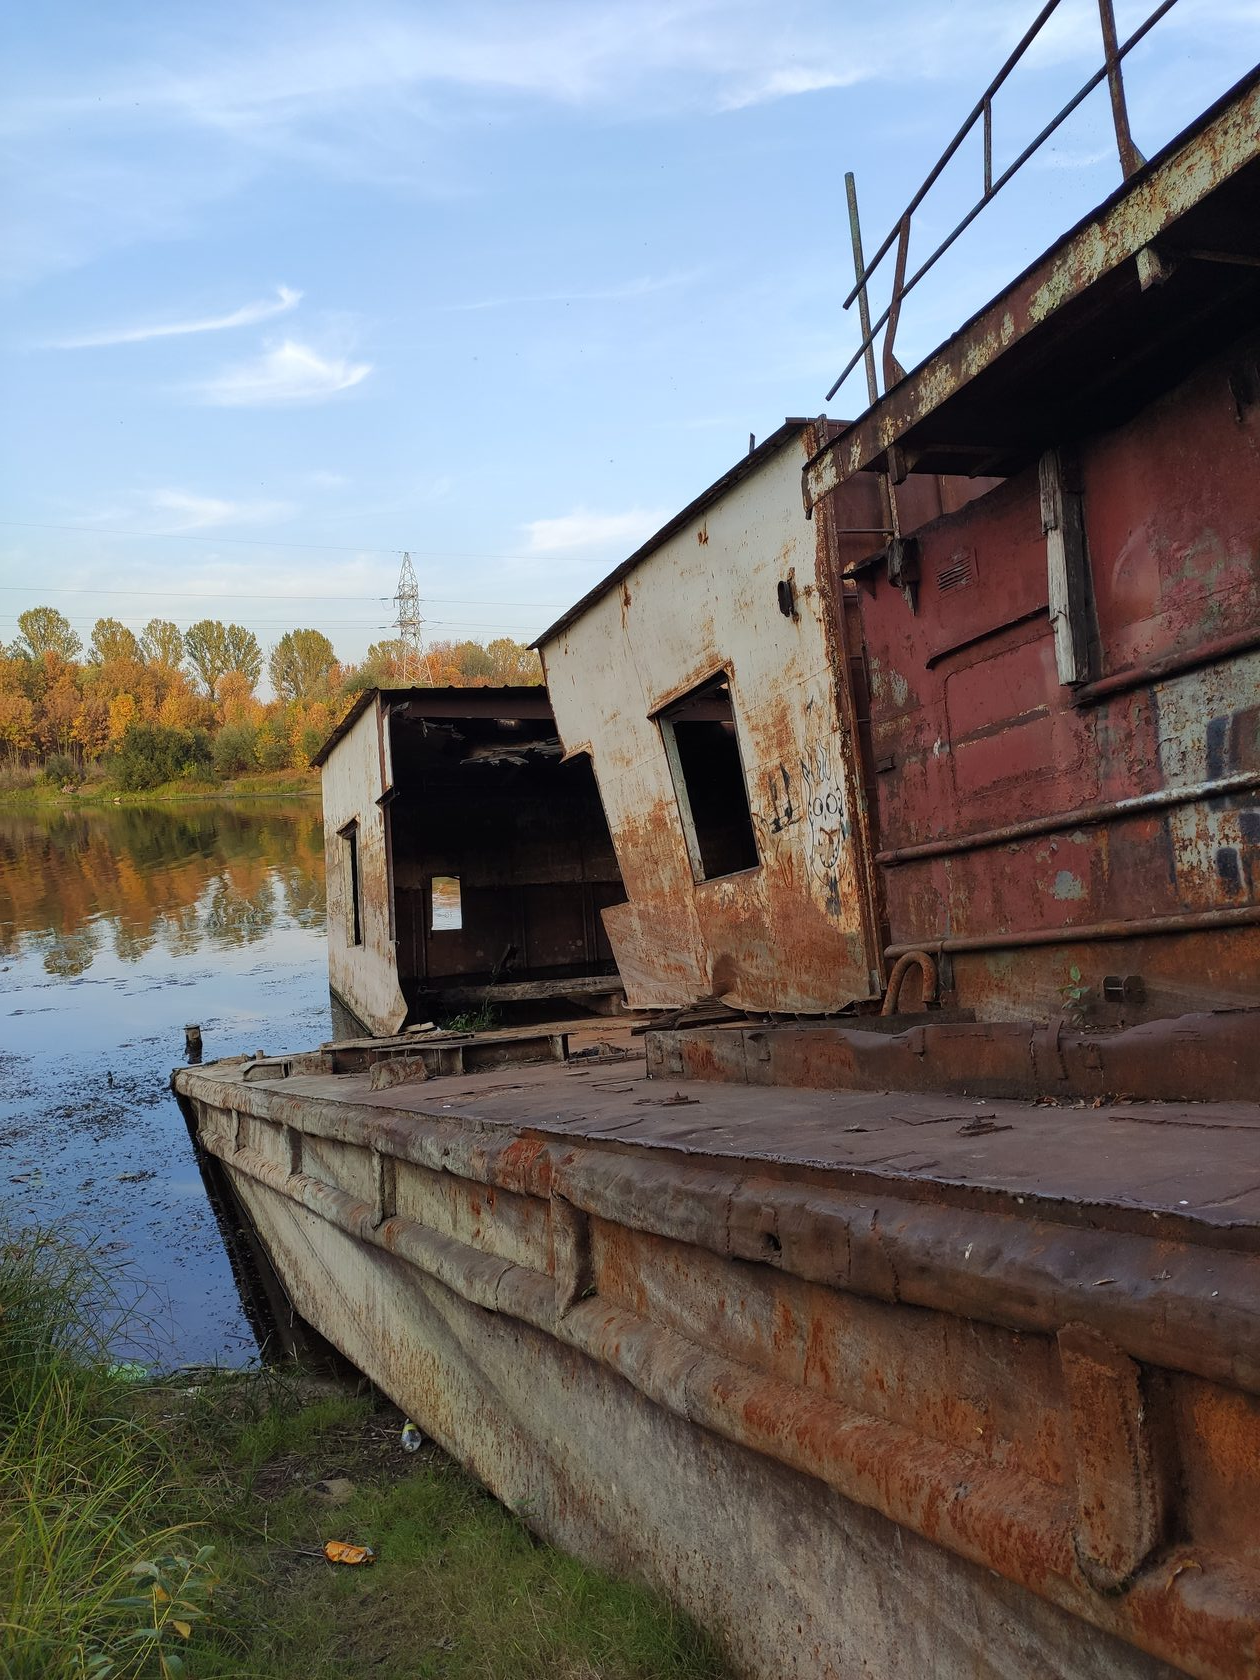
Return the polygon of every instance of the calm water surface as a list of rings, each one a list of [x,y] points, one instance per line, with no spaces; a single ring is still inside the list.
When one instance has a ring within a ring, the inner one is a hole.
[[[265,801],[251,803],[105,808],[33,816],[0,812],[0,1213],[8,1225],[59,1224],[86,1234],[113,1255],[146,1291],[144,1346],[119,1348],[165,1366],[188,1362],[244,1363],[256,1352],[182,1116],[169,1089],[170,1069],[184,1058],[184,1023],[202,1024],[205,1058],[314,1045],[330,1035],[325,957],[322,825],[317,801]]]

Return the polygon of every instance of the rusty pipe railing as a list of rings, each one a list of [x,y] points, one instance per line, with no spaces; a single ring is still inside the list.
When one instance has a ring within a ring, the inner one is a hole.
[[[1143,165],[1143,159],[1131,137],[1121,66],[1124,59],[1177,2],[1163,0],[1122,43],[1117,40],[1112,0],[1098,0],[1105,62],[996,179],[992,159],[993,99],[1056,10],[1061,0],[1047,0],[869,261],[861,269],[843,307],[848,309],[861,297],[864,316],[862,341],[826,395],[829,402],[859,363],[869,356],[882,329],[888,328],[883,349],[885,389],[899,377],[893,349],[902,302],[988,204],[1059,127],[1102,82],[1108,82],[1119,158],[1126,179]],[[982,127],[984,187],[979,199],[913,274],[905,278],[913,215],[978,122]],[[870,280],[895,244],[896,266],[890,303],[872,326],[864,297]],[[853,190],[849,194],[851,223],[857,211]]]

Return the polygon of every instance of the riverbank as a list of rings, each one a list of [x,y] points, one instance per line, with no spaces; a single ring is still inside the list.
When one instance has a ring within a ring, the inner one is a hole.
[[[257,773],[223,780],[177,779],[140,792],[124,792],[107,779],[91,780],[75,787],[59,787],[41,778],[15,785],[0,785],[0,810],[29,811],[68,810],[118,805],[128,806],[268,798],[318,798],[320,789],[319,773],[311,769]]]
[[[701,1634],[666,1605],[634,1586],[609,1580],[544,1545],[431,1442],[403,1451],[400,1414],[369,1386],[285,1368],[239,1373],[198,1371],[151,1383],[139,1368],[110,1366],[106,1345],[118,1295],[99,1257],[26,1232],[0,1242],[0,1669],[8,1680],[140,1680],[146,1676],[256,1677],[260,1680],[338,1680],[369,1673],[382,1680],[720,1680],[726,1671]],[[322,1546],[334,1539],[372,1547],[376,1562],[355,1566],[329,1564]]]

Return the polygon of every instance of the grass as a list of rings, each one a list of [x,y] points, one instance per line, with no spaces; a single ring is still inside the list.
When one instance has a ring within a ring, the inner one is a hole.
[[[436,1023],[443,1032],[468,1033],[491,1030],[500,1024],[499,1013],[495,1005],[487,999],[474,1009],[439,1015]]]
[[[671,1607],[636,1585],[611,1579],[546,1546],[430,1442],[412,1456],[399,1448],[400,1415],[380,1394],[285,1368],[139,1385],[110,1372],[102,1336],[100,1273],[90,1258],[42,1238],[18,1238],[0,1248],[0,1680],[137,1680],[182,1673],[200,1680],[633,1680],[720,1680],[726,1671],[705,1637]],[[334,1538],[372,1545],[378,1558],[372,1567],[335,1568],[322,1559],[322,1542]]]
[[[155,1571],[185,1536],[165,1497],[173,1482],[172,1468],[159,1442],[130,1412],[127,1380],[109,1368],[106,1343],[118,1303],[106,1275],[87,1252],[24,1233],[0,1245],[0,1673],[8,1680],[57,1680],[61,1676],[124,1677],[163,1670],[150,1661],[164,1634],[151,1612],[177,1603],[173,1593],[140,1607],[122,1602],[135,1595],[135,1565]]]
[[[68,809],[112,804],[137,805],[223,798],[312,797],[319,795],[319,773],[305,768],[257,773],[220,780],[181,779],[136,793],[121,792],[109,779],[94,777],[68,792],[38,776],[0,775],[0,810]]]

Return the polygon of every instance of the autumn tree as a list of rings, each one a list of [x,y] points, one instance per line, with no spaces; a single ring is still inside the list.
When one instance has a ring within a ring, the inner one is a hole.
[[[140,651],[146,664],[164,666],[174,670],[181,668],[185,654],[184,637],[175,622],[153,617],[147,623],[140,637]]]
[[[510,638],[502,637],[490,641],[485,650],[491,660],[493,681],[499,685],[541,685],[543,680],[541,661],[535,650]]]
[[[225,725],[233,725],[245,722],[256,725],[261,722],[264,710],[262,703],[255,697],[253,686],[246,674],[234,669],[225,673],[219,683],[217,704],[219,715]]]
[[[336,655],[331,640],[315,629],[298,629],[286,633],[271,650],[268,665],[272,686],[278,698],[290,702],[302,702],[315,697],[325,690],[330,674],[336,664]]]
[[[248,679],[251,689],[257,685],[262,672],[263,654],[254,632],[235,624],[228,624],[227,629],[227,646],[229,657],[228,670],[240,672]]]
[[[405,651],[404,643],[397,638],[370,645],[362,662],[346,671],[343,681],[344,690],[349,696],[372,688],[387,688],[400,685]]]
[[[248,678],[251,689],[256,685],[262,671],[262,653],[255,634],[242,626],[206,619],[194,624],[184,635],[184,650],[191,665],[205,686],[207,697],[214,701],[220,679],[229,671],[239,671]]]
[[[66,661],[74,660],[81,651],[82,643],[63,614],[51,607],[39,606],[27,610],[18,615],[17,621],[21,634],[14,645],[18,654],[34,659],[43,658],[46,653],[53,653]]]
[[[98,618],[94,627],[88,653],[89,660],[97,664],[104,664],[118,660],[128,660],[139,664],[142,660],[140,643],[132,630],[114,618]]]
[[[63,665],[44,693],[40,710],[40,724],[38,742],[45,755],[67,752],[72,743],[74,726],[82,705],[82,698],[75,680],[74,667],[68,663]]]
[[[31,751],[35,743],[34,709],[30,700],[19,688],[0,686],[0,742],[11,762],[15,763]]]

